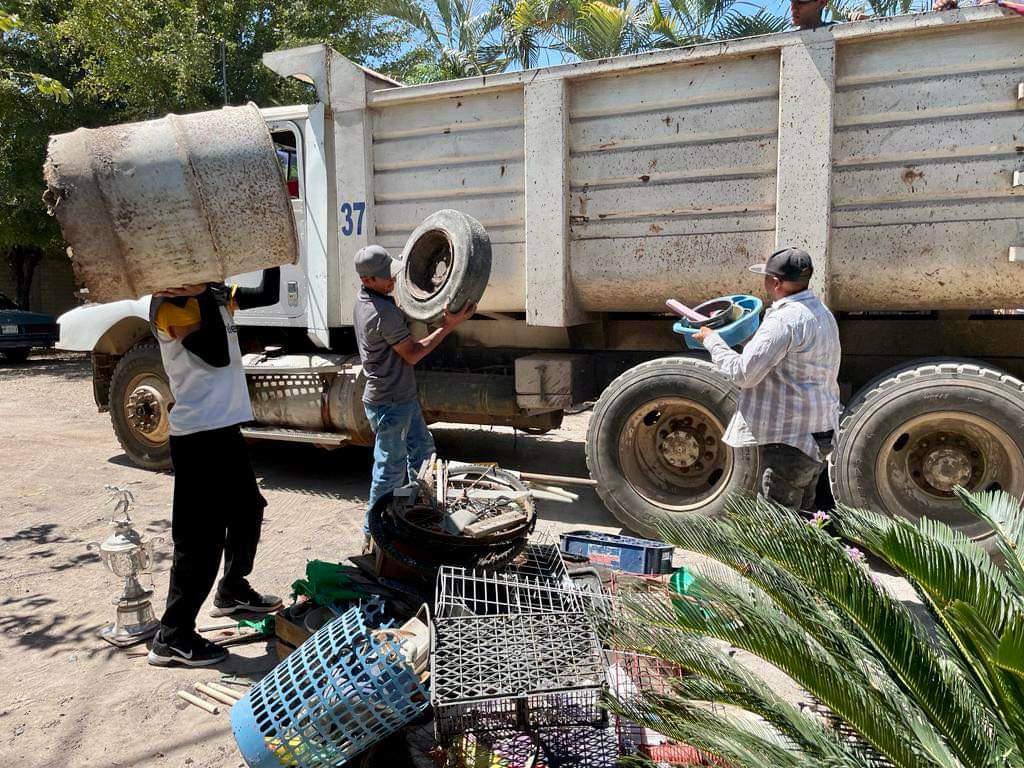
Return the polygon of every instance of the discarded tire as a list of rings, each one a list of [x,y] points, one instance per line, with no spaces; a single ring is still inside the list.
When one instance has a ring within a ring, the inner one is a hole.
[[[459,311],[469,303],[479,303],[490,277],[491,265],[491,244],[488,234],[475,218],[455,210],[445,209],[428,216],[411,235],[402,253],[402,268],[397,278],[396,297],[404,313],[411,318],[430,324],[435,323],[442,318],[445,304],[453,311]]]
[[[870,382],[849,404],[841,423],[836,448],[830,458],[829,475],[836,501],[850,506],[881,510],[915,520],[924,515],[942,521],[974,539],[986,539],[992,532],[983,522],[963,509],[952,490],[957,484],[976,491],[1003,490],[1018,498],[1024,494],[1024,438],[1019,429],[1024,420],[1024,383],[1000,370],[972,361],[939,359],[901,366]]]
[[[736,406],[736,389],[708,362],[692,358],[674,357],[645,362],[623,373],[603,392],[593,411],[587,434],[587,463],[599,495],[609,510],[626,527],[643,536],[659,538],[658,522],[676,515],[698,514],[717,517],[725,511],[726,500],[731,493],[756,490],[758,460],[756,448],[733,449],[723,443],[722,437]]]

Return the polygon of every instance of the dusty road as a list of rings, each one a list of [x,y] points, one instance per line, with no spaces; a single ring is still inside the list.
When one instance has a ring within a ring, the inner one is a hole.
[[[95,412],[88,359],[64,355],[32,359],[25,366],[0,365],[0,631],[0,763],[21,768],[96,766],[185,766],[219,768],[241,766],[226,714],[211,716],[174,698],[175,690],[218,677],[217,671],[150,668],[143,657],[114,649],[96,636],[96,629],[111,619],[118,583],[86,545],[107,538],[110,510],[105,485],[129,485],[137,500],[135,519],[146,537],[163,537],[153,578],[158,615],[166,595],[172,477],[137,469],[126,460],[112,433],[107,415]],[[368,486],[370,455],[365,449],[320,450],[309,446],[257,444],[251,451],[269,505],[253,583],[260,589],[286,595],[309,559],[344,560],[361,547],[360,520]],[[441,428],[435,430],[440,452],[451,458],[496,460],[506,466],[542,472],[585,474],[582,440],[587,417],[572,417],[557,435],[531,437],[501,429]],[[563,530],[582,526],[618,532],[619,528],[594,495],[585,490],[578,505],[542,504],[540,529]],[[256,676],[273,666],[266,644],[243,646],[223,669]]]

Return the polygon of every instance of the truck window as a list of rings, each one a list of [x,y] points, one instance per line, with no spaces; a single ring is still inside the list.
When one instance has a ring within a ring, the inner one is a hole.
[[[295,199],[301,199],[297,158],[294,134],[290,130],[271,133],[275,148],[287,185],[289,197]]]

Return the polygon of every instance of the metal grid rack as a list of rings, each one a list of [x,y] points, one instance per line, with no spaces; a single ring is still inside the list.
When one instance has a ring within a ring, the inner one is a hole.
[[[530,764],[550,768],[614,768],[618,764],[619,752],[614,730],[606,727],[579,726],[548,729],[539,733],[499,732],[463,735],[455,739],[447,754],[446,768],[464,768],[487,765],[491,768],[524,768]]]
[[[607,718],[599,703],[606,679],[599,641],[577,590],[545,578],[521,577],[508,573],[487,573],[446,566],[439,571],[431,660],[431,700],[434,707],[438,740],[445,745],[459,734],[501,731],[521,731],[552,727],[602,723]]]
[[[608,651],[608,682],[612,693],[620,699],[627,701],[641,692],[659,694],[671,694],[673,680],[680,679],[689,674],[686,670],[656,657],[616,650]],[[612,718],[620,754],[641,756],[661,765],[687,766],[694,765],[725,765],[714,758],[689,745],[675,741],[660,733],[632,722],[614,714]]]
[[[564,582],[568,574],[567,568],[564,561],[558,544],[550,534],[545,532],[533,536],[521,554],[514,559],[502,572],[525,578],[546,579]]]

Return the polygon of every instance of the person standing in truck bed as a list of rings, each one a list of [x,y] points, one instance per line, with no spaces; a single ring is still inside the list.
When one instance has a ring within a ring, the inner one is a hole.
[[[457,327],[473,315],[476,306],[472,304],[453,314],[445,307],[442,325],[421,340],[413,340],[405,317],[391,296],[395,285],[393,273],[394,263],[388,251],[381,246],[371,245],[360,250],[355,257],[355,267],[362,284],[354,309],[354,328],[366,383],[363,395],[363,403],[369,423],[375,434],[374,459],[370,491],[364,523],[364,552],[369,548],[369,514],[380,498],[406,482],[407,476],[413,477],[434,452],[434,443],[420,408],[413,367],[431,352]]]
[[[253,569],[266,502],[259,490],[239,424],[254,420],[233,316],[234,310],[273,305],[279,300],[280,270],[276,268],[265,271],[259,288],[246,288],[213,284],[180,287],[154,295],[149,314],[175,402],[169,413],[170,449],[175,474],[172,519],[173,556],[166,608],[148,657],[149,664],[160,666],[179,664],[194,667],[216,664],[229,656],[226,650],[201,637],[194,629],[198,612],[213,586],[223,554],[224,572],[215,596],[212,616],[225,616],[237,611],[267,613],[281,607],[280,598],[256,592],[246,579]]]
[[[739,387],[737,409],[726,430],[723,440],[732,447],[759,446],[761,495],[791,509],[812,511],[817,483],[832,445],[840,411],[838,376],[841,353],[838,326],[831,312],[808,287],[814,269],[810,255],[798,248],[784,248],[771,255],[764,264],[749,267],[751,271],[764,275],[764,288],[773,302],[766,312],[764,321],[740,354],[735,351],[714,331],[704,326],[694,335],[707,349],[716,368]]]

